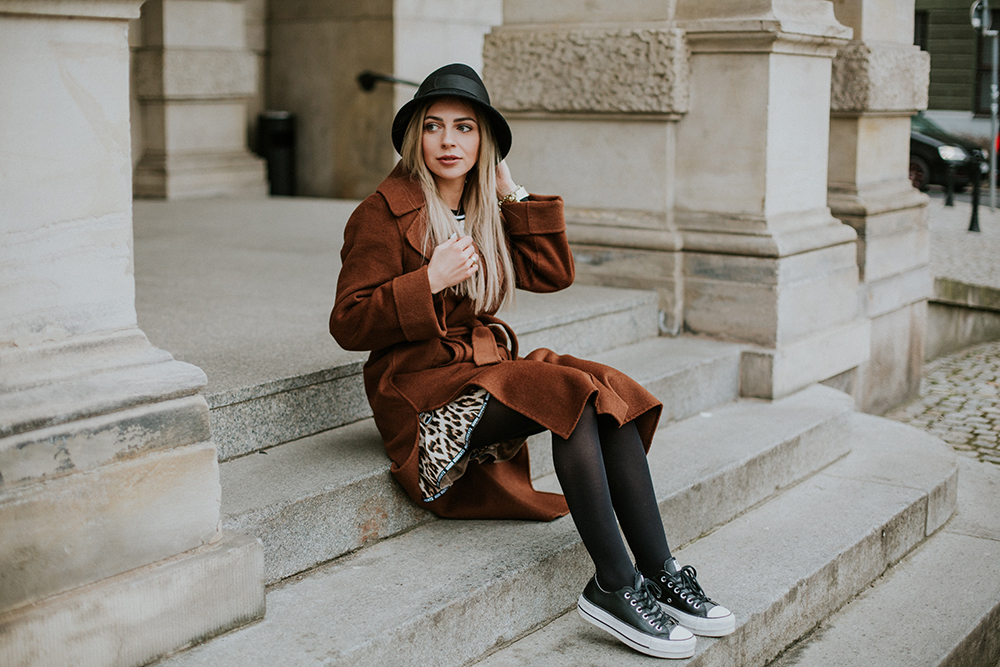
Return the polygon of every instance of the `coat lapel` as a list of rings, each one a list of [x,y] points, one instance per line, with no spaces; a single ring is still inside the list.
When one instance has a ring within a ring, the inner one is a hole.
[[[377,190],[385,199],[393,215],[400,220],[400,224],[406,227],[404,234],[408,242],[416,252],[429,259],[424,252],[425,222],[426,210],[424,197],[419,184],[406,173],[400,162],[380,185]]]

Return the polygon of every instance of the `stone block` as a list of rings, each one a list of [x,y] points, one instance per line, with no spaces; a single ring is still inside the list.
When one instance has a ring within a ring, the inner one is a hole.
[[[159,0],[162,4],[162,41],[159,45],[165,45],[169,48],[190,49],[227,49],[237,51],[243,50],[246,45],[244,2],[231,0]]]
[[[865,255],[864,265],[865,269],[864,280],[869,283],[916,269],[928,267],[930,253],[929,232],[926,227],[916,227],[893,234],[879,235],[865,234],[862,247]]]
[[[3,147],[0,186],[0,258],[5,278],[0,294],[0,348],[21,347],[95,332],[121,330],[135,325],[134,294],[131,258],[128,77],[127,21],[70,21],[26,14],[73,13],[59,3],[5,2],[0,7],[0,89],[6,92],[0,96],[0,143]],[[72,5],[90,16],[130,14],[135,4],[96,2]]]
[[[496,107],[507,111],[678,114],[688,111],[688,52],[683,32],[675,28],[645,27],[582,28],[541,30],[537,26],[526,30],[498,28],[486,37],[484,48],[484,79]]]
[[[840,49],[833,61],[831,110],[835,112],[854,111],[892,111],[913,112],[927,108],[927,96],[930,68],[930,55],[902,39],[903,43],[871,41],[862,42],[854,41]]]
[[[243,150],[199,154],[194,152],[167,154],[148,151],[137,165],[133,182],[135,196],[177,199],[199,197],[230,196],[254,199],[266,196],[268,187],[265,178],[266,165],[263,160]]]
[[[217,538],[220,492],[215,446],[210,442],[151,453],[133,460],[101,466],[95,469],[3,492],[0,496],[0,525],[4,525],[4,539],[0,545],[0,560],[6,564],[0,574],[0,609],[8,609],[142,566],[206,544]]]
[[[830,118],[829,181],[831,186],[846,184],[861,188],[868,184],[879,184],[890,179],[904,179],[908,172],[910,125],[909,115],[901,113],[897,116],[875,115],[836,115]]]
[[[677,125],[677,209],[720,213],[773,215],[814,209],[826,203],[829,108],[822,101],[829,97],[829,61],[823,58],[803,57],[784,54],[697,52],[691,58],[691,112]],[[731,114],[731,99],[749,100],[738,115]]]
[[[114,413],[20,433],[0,439],[0,492],[7,492],[19,486],[94,469],[105,464],[136,458],[153,451],[210,440],[207,404],[200,395],[156,403]]]
[[[897,274],[876,282],[865,283],[862,287],[862,292],[867,292],[865,308],[868,317],[876,317],[920,301],[925,301],[932,293],[932,280],[928,266],[924,265],[905,272]]]
[[[664,213],[670,209],[671,183],[675,176],[672,160],[674,141],[674,123],[662,119],[638,118],[562,117],[558,118],[528,117],[518,114],[507,114],[515,140],[508,160],[512,174],[532,193],[561,195],[569,207],[597,210]]]
[[[842,244],[780,259],[699,253],[684,253],[685,326],[694,331],[762,345],[783,344],[845,323],[853,319],[857,312],[857,272],[850,244]]]
[[[787,395],[810,384],[834,377],[859,365],[868,359],[871,342],[870,323],[866,318],[824,331],[795,342],[785,344],[776,349],[754,349],[744,351],[741,369],[741,397],[776,398]]]
[[[918,396],[925,351],[925,333],[927,322],[927,307],[925,301],[918,301],[891,312],[871,318],[871,348],[870,359],[860,367],[861,388],[859,408],[865,411],[879,414]]]
[[[141,100],[173,100],[247,98],[256,92],[256,56],[248,50],[145,48],[134,53],[134,65],[136,93]],[[200,4],[205,0],[196,0]]]
[[[682,325],[682,309],[683,301],[680,253],[665,251],[635,250],[603,246],[573,244],[577,284],[589,284],[636,289],[654,290],[659,295],[660,325],[661,332],[675,334],[680,332]],[[600,232],[610,234],[613,228],[602,228]],[[571,238],[578,235],[575,229],[568,232]],[[593,230],[589,227],[584,233]]]
[[[72,665],[82,667],[118,666],[127,667],[146,664],[172,652],[262,617],[265,607],[263,580],[263,554],[258,540],[225,534],[220,541],[208,545],[4,614],[0,614],[0,663],[11,666],[44,665]]]

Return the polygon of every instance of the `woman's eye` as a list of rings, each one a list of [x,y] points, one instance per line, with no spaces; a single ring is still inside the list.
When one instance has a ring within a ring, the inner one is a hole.
[[[432,132],[438,129],[438,125],[435,123],[429,123],[424,126],[424,131],[427,132]]]
[[[471,125],[465,124],[460,124],[457,128],[462,132],[470,132],[474,129]]]

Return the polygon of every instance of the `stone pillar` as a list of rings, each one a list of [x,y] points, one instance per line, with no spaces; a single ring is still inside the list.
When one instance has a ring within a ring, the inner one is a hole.
[[[247,151],[247,101],[255,92],[257,63],[254,53],[248,50],[244,0],[149,0],[142,5],[141,46],[135,53],[136,93],[142,108],[143,152],[135,171],[134,192],[137,197],[179,198],[226,195],[261,196],[267,192],[264,162]]]
[[[879,414],[919,393],[926,324],[927,300],[932,288],[928,265],[929,247],[926,213],[927,197],[912,188],[908,179],[910,115],[926,107],[930,56],[912,44],[914,0],[838,0],[833,4],[839,21],[854,29],[854,39],[839,50],[833,64],[829,168],[829,203],[833,214],[858,232],[858,265],[861,277],[861,304],[872,326],[871,359],[860,367],[854,379],[854,392],[862,409]]]
[[[399,159],[390,140],[390,126],[396,110],[413,96],[414,87],[378,83],[373,91],[362,91],[357,82],[357,75],[367,70],[418,82],[439,67],[452,62],[465,62],[479,71],[481,67],[483,34],[500,21],[502,0],[372,0],[362,3],[351,0],[281,0],[270,3],[267,99],[270,108],[292,111],[298,118],[297,174],[300,195],[362,199],[373,192]]]
[[[0,455],[0,665],[99,664],[139,665],[195,640],[220,632],[263,614],[262,552],[258,542],[219,532],[220,485],[215,446],[210,439],[207,403],[198,393],[205,382],[204,373],[151,346],[135,322],[131,221],[128,19],[138,16],[140,0],[45,1],[0,0],[0,223]]]
[[[837,22],[831,3],[821,0],[754,0],[738,3],[677,0],[677,24],[685,30],[691,53],[690,111],[677,125],[676,222],[684,240],[684,325],[688,331],[752,345],[744,354],[741,372],[741,395],[775,398],[858,367],[868,356],[870,331],[867,320],[859,313],[855,231],[832,216],[827,205],[827,166],[831,62],[852,31]]]
[[[684,34],[672,23],[672,3],[647,0],[628,3],[582,0],[542,3],[526,0],[505,0],[503,23],[487,36],[484,52],[484,79],[495,105],[502,110],[512,127],[515,142],[508,160],[515,178],[533,192],[561,194],[565,200],[569,236],[576,256],[578,281],[598,284],[653,289],[659,293],[663,330],[676,334],[681,324],[680,237],[674,224],[675,134],[677,122],[688,110],[689,53]]]

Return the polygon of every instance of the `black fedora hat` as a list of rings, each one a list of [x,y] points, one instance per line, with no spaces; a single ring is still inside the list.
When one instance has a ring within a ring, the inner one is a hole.
[[[473,102],[484,114],[492,129],[501,159],[506,156],[510,149],[512,141],[510,128],[503,116],[491,106],[488,93],[478,74],[469,65],[459,64],[451,64],[440,68],[429,75],[420,85],[412,100],[403,105],[395,116],[392,127],[392,140],[395,148],[400,154],[405,133],[413,114],[424,104],[441,97],[455,97]]]

